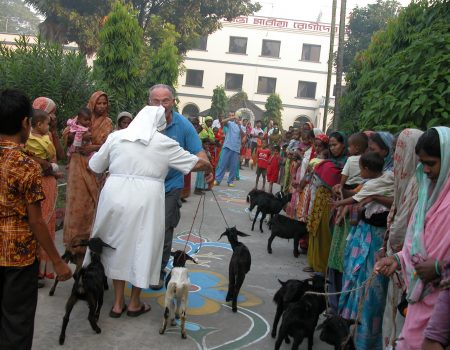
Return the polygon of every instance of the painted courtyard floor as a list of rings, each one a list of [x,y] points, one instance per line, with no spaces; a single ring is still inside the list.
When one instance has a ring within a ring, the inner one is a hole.
[[[228,265],[232,252],[226,239],[217,240],[225,228],[225,223],[211,192],[206,192],[203,222],[200,228],[203,204],[200,207],[188,245],[188,251],[197,253],[199,265],[189,264],[191,287],[187,317],[188,339],[181,339],[179,327],[170,327],[164,336],[158,333],[163,317],[164,289],[160,291],[144,290],[142,299],[153,307],[151,311],[136,318],[127,317],[124,313],[120,319],[109,318],[108,314],[112,305],[113,290],[106,291],[104,303],[98,324],[103,331],[97,335],[91,328],[87,319],[88,306],[82,300],[75,305],[67,328],[65,345],[59,346],[58,341],[65,305],[73,284],[72,280],[59,284],[54,297],[49,296],[50,283],[40,290],[35,322],[35,331],[33,349],[41,350],[54,349],[128,350],[143,349],[190,349],[207,350],[256,349],[260,350],[273,349],[275,341],[270,336],[275,308],[272,298],[279,286],[278,280],[309,277],[302,270],[306,265],[306,255],[301,255],[297,260],[293,255],[293,242],[276,238],[272,244],[273,254],[268,255],[266,249],[269,232],[267,225],[263,224],[264,234],[256,230],[252,233],[249,214],[245,210],[248,206],[244,198],[254,185],[255,174],[245,168],[241,173],[241,180],[235,182],[236,187],[228,188],[225,182],[213,189],[229,225],[252,236],[239,239],[248,246],[252,255],[252,266],[244,282],[238,302],[239,313],[233,313],[229,305],[224,301],[228,283]],[[182,219],[175,231],[173,248],[183,250],[201,196],[191,195],[182,208]],[[321,342],[316,331],[314,349],[324,350],[332,348]],[[57,232],[58,247],[62,253],[62,231]],[[307,349],[307,342],[303,341],[299,349]],[[290,349],[291,345],[283,344],[281,349]],[[195,173],[191,182],[195,183]]]

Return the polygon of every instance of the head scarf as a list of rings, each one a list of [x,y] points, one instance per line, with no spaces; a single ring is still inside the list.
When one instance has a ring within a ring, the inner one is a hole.
[[[307,125],[311,128],[309,129],[312,130],[314,129],[314,127],[313,123],[308,121],[309,122],[305,122],[304,125],[306,124]],[[303,130],[303,125],[302,128]]]
[[[38,97],[33,101],[32,108],[42,110],[48,113],[50,113],[52,111],[56,110],[56,106],[55,102],[51,99],[46,97]]]
[[[328,145],[329,141],[329,139],[327,135],[323,133],[321,134],[319,134],[315,136],[315,139],[319,140],[326,145]]]
[[[126,111],[124,111],[120,113],[119,114],[117,118],[117,123],[119,123],[122,118],[127,117],[131,119],[132,121],[133,119],[133,118],[132,114]]]
[[[96,104],[98,100],[101,96],[105,96],[107,100],[108,106],[105,111],[103,115],[97,117],[108,117],[109,104],[109,100],[107,95],[105,92],[101,91],[95,91],[91,96],[87,105],[87,106],[92,112],[94,115],[94,111]],[[94,116],[93,119],[95,119]]]
[[[448,193],[450,185],[449,175],[450,169],[450,128],[446,127],[436,127],[439,137],[441,156],[441,164],[439,176],[433,187],[431,181],[423,171],[423,165],[419,163],[416,171],[416,175],[418,186],[418,198],[414,214],[414,220],[408,228],[407,239],[411,241],[411,259],[420,260],[426,259],[428,255],[424,242],[425,220],[428,225],[428,229],[439,243],[438,231],[442,233],[442,240],[448,233],[448,227],[442,227],[434,221],[433,216],[442,218],[449,214],[443,210],[438,211],[440,206],[445,207],[450,206],[448,202]],[[406,262],[405,265],[409,284],[407,297],[410,302],[416,302],[420,300],[430,292],[431,288],[429,285],[425,286],[422,281],[415,272],[413,264]],[[437,226],[432,228],[433,224]]]
[[[213,121],[213,118],[211,116],[207,116],[207,118],[206,116],[204,120],[206,124],[207,121]]]
[[[377,132],[377,133],[381,138],[383,142],[389,150],[388,153],[384,159],[384,166],[383,171],[392,170],[393,170],[393,147],[394,137],[391,133],[387,132]]]
[[[418,162],[418,157],[415,152],[415,146],[419,138],[424,133],[416,129],[405,129],[399,134],[394,155],[394,201],[389,214],[388,221],[390,246],[394,247],[396,252],[400,250],[403,243],[409,220],[417,200],[417,182],[415,177],[415,173]]]
[[[161,131],[165,129],[167,125],[164,108],[160,106],[146,106],[139,112],[130,124],[128,128],[119,131],[116,133],[120,133],[120,139],[135,142],[137,141],[143,143],[144,145],[148,145],[157,131]]]

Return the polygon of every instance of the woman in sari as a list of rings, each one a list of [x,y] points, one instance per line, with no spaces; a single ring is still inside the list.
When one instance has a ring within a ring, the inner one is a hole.
[[[380,251],[380,258],[386,254],[391,255],[398,252],[402,249],[408,224],[417,200],[417,184],[415,173],[418,162],[418,157],[415,152],[415,146],[419,138],[424,133],[416,129],[405,129],[399,135],[396,144],[394,155],[394,203],[392,204],[388,218],[388,229],[385,235],[383,247]],[[393,345],[401,330],[404,322],[404,317],[396,312],[396,307],[399,302],[403,291],[402,285],[402,281],[397,275],[389,282],[386,307],[384,315],[383,328],[383,346]],[[393,315],[396,313],[395,324],[393,322]]]
[[[101,91],[96,91],[91,97],[87,106],[92,112],[92,124],[90,133],[85,133],[86,137],[91,137],[91,144],[80,147],[80,150],[72,155],[69,163],[67,184],[65,217],[64,224],[64,244],[68,246],[73,238],[79,236],[89,237],[91,232],[101,183],[99,179],[88,168],[88,156],[93,152],[98,151],[109,135],[113,130],[113,125],[111,120],[108,116],[108,99],[107,94]],[[67,127],[63,133],[63,138],[66,144],[70,143],[74,136]]]
[[[49,163],[47,164],[40,164],[44,171],[45,170],[52,165],[50,163],[54,163],[65,158],[65,154],[57,133],[57,120],[55,115],[56,109],[56,105],[54,101],[46,97],[38,97],[33,102],[33,108],[47,112],[50,117],[50,125],[49,136],[54,150],[52,159],[48,162],[44,160],[38,161],[41,163]],[[55,177],[52,173],[51,175],[44,175],[42,178],[42,185],[45,196],[45,200],[41,202],[42,215],[47,225],[51,238],[55,240],[56,217],[55,206],[56,208],[57,186],[57,182]],[[54,275],[52,263],[43,249],[39,248],[38,256],[39,258],[39,271],[38,275],[40,279],[53,279]]]
[[[397,349],[420,350],[424,341],[424,333],[440,291],[434,287],[434,283],[439,281],[444,261],[450,260],[450,237],[448,229],[450,225],[450,181],[449,177],[450,167],[450,127],[437,127],[428,130],[419,138],[415,150],[419,158],[420,163],[416,171],[416,176],[418,187],[418,199],[409,223],[404,244],[402,250],[398,253],[380,260],[375,266],[375,272],[390,277],[396,270],[401,268],[407,288],[408,310],[403,328],[397,343]]]
[[[374,152],[380,154],[384,159],[384,167],[383,171],[388,171],[386,170],[393,171],[393,149],[394,137],[391,133],[387,132],[376,132],[369,135],[368,149],[370,152]]]
[[[309,236],[307,259],[309,265],[313,271],[323,274],[325,273],[327,266],[331,241],[330,221],[331,215],[331,204],[332,187],[340,182],[340,174],[346,160],[346,138],[341,132],[335,132],[330,135],[329,139],[330,159],[323,161],[314,168],[314,173],[311,183],[312,188],[311,209],[307,224],[307,228]]]

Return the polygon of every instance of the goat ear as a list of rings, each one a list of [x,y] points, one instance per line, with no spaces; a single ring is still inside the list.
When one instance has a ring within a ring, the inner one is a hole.
[[[242,237],[246,237],[251,236],[240,231],[236,230],[237,231],[237,235],[241,236]]]
[[[221,234],[218,240],[219,240],[224,236],[226,235],[226,232],[225,232]]]
[[[187,254],[186,255],[186,259],[189,260],[193,261],[195,264],[199,264],[198,263],[197,259],[192,257]]]
[[[113,247],[106,243],[102,241],[102,246],[110,248],[114,250],[117,249]]]
[[[278,278],[278,282],[283,286],[285,286],[287,282],[288,281],[284,282],[279,279]]]

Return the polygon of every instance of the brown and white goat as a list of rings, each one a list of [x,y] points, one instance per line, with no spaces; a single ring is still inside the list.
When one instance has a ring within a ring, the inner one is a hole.
[[[175,318],[180,318],[181,336],[184,340],[187,337],[185,327],[187,303],[188,303],[188,295],[190,287],[190,282],[187,269],[185,266],[187,260],[190,260],[197,264],[196,260],[183,251],[179,250],[170,253],[173,257],[173,268],[170,274],[170,279],[166,286],[165,303],[163,323],[159,331],[160,334],[164,334],[165,330],[166,330],[169,318],[171,326],[175,326],[176,324]]]

